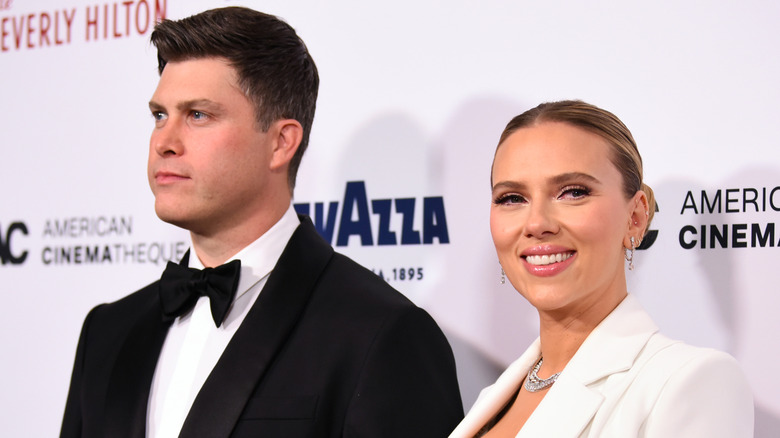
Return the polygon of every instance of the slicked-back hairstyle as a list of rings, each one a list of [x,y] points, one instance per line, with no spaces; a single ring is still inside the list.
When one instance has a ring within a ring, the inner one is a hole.
[[[258,127],[263,131],[267,131],[273,122],[280,119],[295,119],[302,125],[303,131],[301,143],[289,164],[288,183],[291,193],[294,189],[298,167],[307,146],[315,111],[319,82],[317,68],[305,45],[292,27],[277,17],[242,7],[227,7],[207,11],[179,20],[164,20],[157,24],[151,36],[151,41],[158,50],[158,68],[161,75],[167,63],[195,59],[215,57],[226,59],[238,74],[238,85],[254,106]]]
[[[580,128],[597,135],[606,141],[610,145],[612,163],[622,175],[624,194],[628,200],[640,190],[644,191],[648,199],[648,227],[653,217],[656,207],[654,195],[652,189],[643,182],[643,172],[642,159],[633,136],[626,126],[620,119],[610,112],[579,100],[565,100],[561,101],[543,103],[513,118],[507,125],[501,135],[496,151],[507,138],[520,129],[537,125],[544,122],[562,122]]]

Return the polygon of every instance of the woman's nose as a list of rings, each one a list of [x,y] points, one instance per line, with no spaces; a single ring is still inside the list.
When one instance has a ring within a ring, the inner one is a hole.
[[[545,202],[533,202],[528,207],[527,214],[525,218],[524,231],[527,237],[541,238],[550,234],[556,234],[559,230],[559,226],[558,222],[555,218],[553,206]]]

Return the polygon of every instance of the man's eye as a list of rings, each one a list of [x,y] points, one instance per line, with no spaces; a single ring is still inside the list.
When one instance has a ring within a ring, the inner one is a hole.
[[[165,113],[164,113],[160,111],[152,111],[151,114],[152,116],[155,121],[159,121],[163,120],[166,116]]]
[[[191,115],[193,119],[197,120],[201,120],[207,118],[207,115],[204,113],[200,111],[192,111]]]

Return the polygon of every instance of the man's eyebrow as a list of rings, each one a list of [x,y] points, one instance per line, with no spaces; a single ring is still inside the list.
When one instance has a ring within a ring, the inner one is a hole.
[[[176,110],[183,111],[198,107],[205,108],[214,111],[218,111],[223,109],[223,105],[208,99],[191,99],[193,100],[182,101],[176,104]],[[153,111],[160,111],[165,110],[165,106],[152,100],[149,103],[149,108]]]

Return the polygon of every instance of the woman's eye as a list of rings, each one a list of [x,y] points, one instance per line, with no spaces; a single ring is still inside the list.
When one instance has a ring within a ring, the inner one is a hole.
[[[521,195],[513,194],[502,195],[497,197],[494,201],[495,204],[516,204],[524,202],[525,200]]]
[[[563,189],[561,193],[560,198],[571,199],[580,199],[589,195],[591,191],[586,188],[582,187],[568,187]]]

